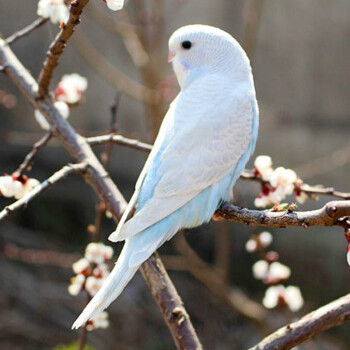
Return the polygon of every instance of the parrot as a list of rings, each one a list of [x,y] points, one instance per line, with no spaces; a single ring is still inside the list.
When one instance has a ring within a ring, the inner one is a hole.
[[[171,104],[163,120],[153,147],[135,185],[135,190],[116,228],[109,238],[113,242],[125,241],[122,251],[113,269],[100,289],[88,304],[72,326],[78,328],[107,308],[122,292],[142,263],[150,257],[154,251],[171,238],[181,229],[196,227],[210,220],[221,203],[233,200],[233,187],[255,149],[258,133],[259,113],[251,65],[246,53],[238,42],[229,33],[212,26],[196,24],[181,27],[172,34],[169,40],[169,60],[172,64],[181,91]],[[134,215],[129,218],[135,207]]]

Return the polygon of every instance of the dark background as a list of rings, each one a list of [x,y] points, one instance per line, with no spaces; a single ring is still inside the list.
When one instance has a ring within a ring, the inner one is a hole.
[[[350,80],[350,3],[346,0],[297,0],[291,1],[265,0],[255,25],[257,29],[254,44],[246,46],[251,57],[260,109],[260,134],[255,155],[270,154],[275,165],[293,168],[308,184],[322,184],[349,192],[350,148],[349,134]],[[83,136],[107,133],[110,120],[110,107],[119,91],[118,127],[121,134],[152,143],[167,104],[178,91],[167,57],[167,39],[181,24],[200,23],[217,26],[229,32],[242,43],[246,43],[248,10],[253,2],[224,0],[152,1],[130,0],[128,7],[131,22],[136,24],[150,57],[148,69],[135,67],[119,35],[111,31],[110,24],[127,21],[125,10],[115,14],[108,10],[102,1],[91,0],[85,11],[75,39],[70,42],[62,57],[51,88],[55,86],[63,74],[76,72],[88,78],[89,84],[85,103],[73,109],[69,121]],[[73,297],[68,294],[67,289],[71,275],[70,262],[82,255],[89,238],[85,228],[94,221],[97,197],[79,175],[73,175],[30,203],[27,209],[19,212],[0,224],[0,349],[51,349],[58,344],[69,344],[78,338],[77,332],[70,331],[70,326],[84,305],[84,296]],[[296,229],[271,230],[274,236],[273,248],[280,253],[280,261],[293,268],[289,284],[300,286],[305,299],[305,305],[299,316],[348,292],[350,287],[349,272],[345,257],[346,242],[340,229],[316,227],[308,230]],[[107,330],[98,330],[89,334],[88,343],[98,349],[175,349],[171,337],[141,275],[137,274],[125,291],[109,310],[111,323]],[[169,273],[183,299],[205,349],[246,349],[264,336],[261,329],[218,298],[187,272],[173,266]],[[227,223],[221,224],[211,223],[186,233],[186,239],[203,260],[223,274],[232,288],[238,288],[256,302],[260,302],[266,287],[251,276],[251,265],[259,258],[246,254],[244,245],[251,231],[243,225]],[[12,173],[35,142],[43,134],[33,117],[33,109],[5,76],[0,75],[0,173]],[[96,51],[121,72],[162,93],[163,104],[147,106],[128,95],[122,85],[110,78],[108,64],[89,62],[78,44],[87,39]],[[146,154],[116,145],[109,171],[126,198],[130,197],[134,184],[146,158]],[[34,76],[38,75],[48,47],[58,28],[48,24],[13,45],[14,51]],[[35,20],[37,0],[0,0],[0,32],[5,37]],[[54,141],[38,155],[30,176],[43,180],[71,160],[65,151]],[[7,256],[9,244],[25,249],[65,253],[56,265],[30,263]],[[307,344],[304,349],[347,349],[350,338],[347,324]],[[240,180],[236,187],[236,203],[253,208],[253,201],[259,190],[258,185]],[[296,316],[280,311],[269,313],[266,323],[274,329]],[[179,254],[171,242],[159,250],[165,258]],[[322,197],[319,202],[308,201],[301,209],[317,208],[331,198]],[[104,242],[115,226],[106,218],[103,228]],[[107,77],[98,73],[98,66],[107,67]],[[0,198],[1,207],[11,202]],[[104,149],[96,148],[98,154]]]

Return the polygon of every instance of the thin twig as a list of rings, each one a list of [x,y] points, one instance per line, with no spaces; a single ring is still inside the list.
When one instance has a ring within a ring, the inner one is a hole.
[[[49,141],[52,137],[52,133],[48,131],[48,133],[44,135],[41,139],[34,144],[31,151],[27,154],[24,160],[20,165],[16,171],[11,174],[16,177],[17,177],[21,176],[24,172],[28,171],[31,167],[33,162],[33,160],[36,155]]]
[[[8,206],[3,209],[0,213],[0,221],[4,219],[16,211],[23,208],[27,206],[30,201],[47,189],[56,183],[60,181],[72,173],[84,173],[87,169],[87,164],[81,163],[79,164],[70,164],[65,166],[39,185],[29,192],[24,196],[20,199]]]
[[[312,338],[319,333],[324,331],[330,328],[338,326],[350,319],[350,293],[308,314],[297,321],[281,328],[263,340],[257,345],[251,348],[250,350],[287,350],[295,347],[306,340]]]
[[[302,212],[277,212],[252,210],[238,207],[229,203],[223,203],[215,214],[215,218],[220,219],[220,218],[231,221],[245,224],[255,226],[274,227],[278,227],[282,228],[292,226],[307,228],[311,226],[339,226],[343,227],[349,224],[340,219],[350,216],[350,201],[331,201],[324,205],[322,208],[314,210]]]
[[[59,59],[63,52],[66,46],[67,41],[69,40],[73,33],[75,28],[80,22],[80,16],[84,7],[85,7],[89,0],[74,0],[70,5],[70,15],[67,24],[62,25],[61,29],[52,43],[47,53],[47,57],[44,62],[43,67],[39,75],[38,82],[39,87],[38,90],[38,97],[41,98],[47,96],[50,82],[53,74],[53,72],[58,63]]]
[[[7,38],[5,40],[8,45],[10,45],[12,44],[19,39],[23,37],[28,35],[36,29],[40,27],[44,24],[48,22],[48,18],[42,18],[40,17],[38,18],[30,24],[24,28],[16,32]]]
[[[147,152],[150,152],[152,148],[152,145],[139,141],[139,140],[127,138],[120,135],[108,134],[110,135],[105,135],[87,138],[86,140],[91,146],[95,146],[100,145],[107,143],[114,143],[120,145],[128,146],[128,147],[136,149]]]

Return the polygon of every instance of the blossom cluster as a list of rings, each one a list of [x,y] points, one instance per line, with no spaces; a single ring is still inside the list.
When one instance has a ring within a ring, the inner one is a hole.
[[[256,199],[254,203],[256,207],[264,207],[273,205],[278,203],[286,197],[294,192],[295,198],[299,203],[304,203],[308,197],[308,195],[300,190],[300,186],[302,182],[297,176],[297,174],[291,169],[287,169],[283,167],[279,167],[275,169],[272,166],[272,161],[271,157],[264,155],[256,157],[254,164],[254,172],[257,177],[261,179],[262,183],[262,187],[261,192]]]
[[[291,274],[291,269],[278,261],[279,257],[278,253],[271,251],[266,252],[265,249],[269,247],[273,240],[271,233],[265,231],[249,239],[246,244],[246,250],[250,253],[259,253],[263,258],[257,261],[252,268],[253,276],[264,283],[269,286],[266,291],[263,300],[263,305],[267,308],[271,309],[280,306],[286,306],[293,312],[297,311],[303,306],[304,302],[300,289],[295,286],[285,286],[281,284],[289,278]]]
[[[87,79],[78,74],[74,73],[72,74],[64,75],[58,84],[54,94],[54,105],[58,110],[64,119],[68,119],[70,112],[70,107],[77,104],[82,101],[84,92],[87,88],[88,84]],[[50,126],[46,119],[39,110],[35,110],[34,114],[37,121],[41,127],[45,130],[49,130]]]
[[[69,13],[68,6],[66,5],[64,0],[39,0],[37,8],[37,12],[38,16],[45,18],[49,18],[52,23],[55,24],[67,23],[69,17]],[[114,11],[121,10],[124,5],[124,0],[102,0],[107,3],[108,8]]]
[[[37,8],[37,12],[38,16],[40,16],[44,18],[49,18],[52,23],[55,24],[65,23],[68,21],[69,15],[69,11],[67,6],[64,1],[65,0],[39,0]]]
[[[5,197],[9,198],[13,197],[17,200],[21,198],[29,192],[34,188],[40,184],[40,182],[33,178],[29,178],[24,175],[17,177],[15,176],[5,175],[0,177],[0,194]]]
[[[102,243],[97,243],[93,242],[88,244],[85,251],[84,257],[75,262],[72,266],[75,276],[71,278],[71,283],[68,288],[69,293],[74,296],[78,295],[83,289],[92,297],[96,294],[109,274],[109,269],[106,263],[106,261],[112,258],[113,254],[113,249],[109,246],[107,246]],[[96,317],[90,320],[87,324],[87,329],[92,330],[98,328],[107,328],[109,324],[107,312],[103,312]]]

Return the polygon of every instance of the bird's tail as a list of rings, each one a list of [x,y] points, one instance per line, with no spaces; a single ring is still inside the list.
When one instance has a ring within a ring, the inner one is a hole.
[[[126,240],[124,247],[115,266],[101,288],[89,303],[74,323],[72,329],[78,328],[84,324],[90,319],[96,316],[106,308],[121,294],[123,290],[134,275],[143,261],[145,261],[157,248],[157,241],[150,245],[141,247],[138,237],[134,237],[133,239]],[[137,258],[135,260],[135,253]]]

